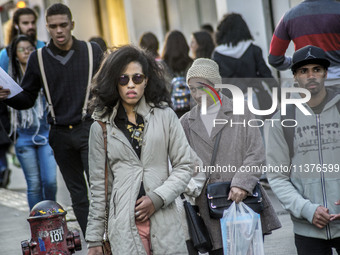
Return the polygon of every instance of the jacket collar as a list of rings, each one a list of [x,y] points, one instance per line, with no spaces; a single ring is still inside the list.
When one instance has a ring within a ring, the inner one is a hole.
[[[118,108],[120,104],[120,101],[118,101],[118,102],[113,109],[112,113],[110,115],[106,115],[102,117],[103,114],[106,110],[106,108],[102,110],[99,110],[97,109],[93,112],[92,117],[95,120],[99,120],[103,122],[109,123],[112,125],[114,124],[114,120],[117,114]],[[137,114],[143,117],[143,119],[151,112],[153,112],[153,105],[147,103],[144,96],[143,96],[135,107],[134,110]]]
[[[203,122],[200,116],[200,108],[197,104],[189,113],[189,125],[190,129],[200,137],[207,143],[213,146],[213,142],[214,138],[225,126],[226,125],[217,125],[212,129],[211,136],[209,137]],[[221,97],[222,104],[220,109],[218,113],[217,114],[216,119],[218,119],[229,120],[232,116],[232,100],[227,97],[223,95]]]

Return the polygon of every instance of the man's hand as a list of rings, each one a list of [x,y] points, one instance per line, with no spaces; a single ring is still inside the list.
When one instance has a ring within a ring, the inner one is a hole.
[[[147,196],[142,196],[141,198],[136,201],[135,212],[135,217],[137,221],[144,222],[148,220],[152,215],[155,211],[155,209],[151,199]]]
[[[103,253],[102,246],[94,246],[96,247],[92,247],[88,249],[88,251],[87,255],[103,255]]]
[[[340,213],[338,214],[331,214],[331,216],[330,221],[339,220],[340,220]],[[335,205],[340,205],[340,201],[339,199],[336,203],[335,201]]]
[[[329,213],[329,209],[322,206],[319,206],[316,210],[313,217],[312,223],[317,227],[321,229],[323,228],[330,222],[331,216]]]
[[[10,90],[8,89],[4,89],[1,85],[0,87],[0,101],[7,99],[10,93]]]
[[[238,203],[242,201],[246,198],[248,193],[247,191],[237,187],[232,187],[230,190],[228,198],[228,200],[236,201],[234,202]]]

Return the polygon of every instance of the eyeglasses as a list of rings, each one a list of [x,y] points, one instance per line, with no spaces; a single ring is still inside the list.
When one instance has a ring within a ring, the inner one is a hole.
[[[130,80],[130,77],[131,77],[132,80],[134,84],[140,84],[144,81],[145,77],[145,75],[144,74],[140,74],[136,73],[138,74],[133,74],[132,77],[130,76],[125,74],[120,76],[119,79],[119,84],[122,86],[124,86],[128,84]]]
[[[17,50],[18,52],[22,52],[29,51],[27,52],[32,52],[36,49],[35,48],[31,46],[29,47],[24,48],[26,47],[18,47]]]

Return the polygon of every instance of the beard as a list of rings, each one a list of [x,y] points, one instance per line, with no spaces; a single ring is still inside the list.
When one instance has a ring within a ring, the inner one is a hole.
[[[36,30],[32,29],[31,29],[27,31],[26,35],[35,42],[37,38],[37,35]],[[20,30],[20,34],[24,34],[21,32]]]
[[[307,88],[310,92],[312,96],[314,96],[318,94],[319,94],[319,93],[322,89],[324,86],[324,84],[319,83],[315,83],[318,85],[316,87],[312,89],[308,88]]]

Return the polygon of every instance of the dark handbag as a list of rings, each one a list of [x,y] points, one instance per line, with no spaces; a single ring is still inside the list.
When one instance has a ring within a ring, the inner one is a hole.
[[[233,201],[228,199],[229,192],[230,190],[230,186],[231,182],[223,182],[209,183],[210,175],[206,183],[207,186],[206,191],[207,198],[210,217],[215,219],[219,219],[223,217],[223,211],[231,205]],[[252,195],[243,200],[244,204],[245,203],[256,212],[260,212],[263,210],[262,195],[259,182],[255,187]],[[212,157],[210,164],[211,166],[215,165],[215,162],[218,148],[221,137],[221,132],[219,132],[216,138],[213,150]]]
[[[209,212],[211,218],[219,219],[223,217],[223,212],[232,204],[233,200],[228,200],[228,196],[230,189],[231,182],[218,182],[212,183],[207,185],[207,192],[206,190],[208,202]],[[262,194],[261,190],[260,183],[257,183],[253,191],[252,195],[248,196],[242,201],[254,211],[260,213],[263,209]]]
[[[103,130],[104,145],[105,153],[105,210],[104,229],[104,234],[102,244],[103,254],[106,255],[112,255],[112,253],[110,243],[108,237],[108,214],[109,210],[108,205],[108,171],[107,152],[107,133],[106,124],[100,121],[96,121],[99,123]]]
[[[189,235],[194,247],[201,253],[205,253],[211,251],[212,247],[212,245],[210,237],[206,226],[204,222],[199,213],[198,206],[194,206],[189,203],[191,202],[186,201],[184,196],[185,195],[181,194],[181,198],[182,198],[185,211],[188,225]]]

